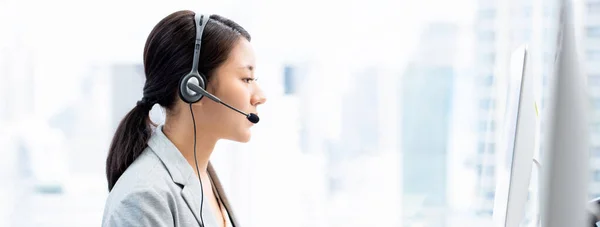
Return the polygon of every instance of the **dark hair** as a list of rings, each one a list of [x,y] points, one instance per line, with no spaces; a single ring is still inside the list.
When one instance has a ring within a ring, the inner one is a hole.
[[[147,39],[143,53],[144,69],[146,79],[143,91],[143,99],[121,121],[115,133],[110,146],[106,163],[106,172],[109,192],[113,188],[119,178],[129,166],[144,150],[153,130],[149,116],[149,112],[154,104],[158,104],[168,110],[172,108],[178,98],[178,85],[180,78],[191,71],[196,31],[194,19],[195,12],[185,10],[173,13],[161,20],[153,29]],[[198,67],[200,72],[205,75],[208,83],[215,69],[222,65],[238,40],[242,37],[250,41],[250,36],[246,30],[233,21],[218,15],[211,15],[202,35],[202,44]]]

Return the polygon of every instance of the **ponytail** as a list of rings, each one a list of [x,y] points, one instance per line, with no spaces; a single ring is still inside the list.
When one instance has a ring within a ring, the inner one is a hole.
[[[140,102],[122,119],[115,133],[111,143],[106,162],[106,173],[108,184],[108,190],[111,191],[119,178],[137,157],[139,157],[143,151],[147,147],[147,143],[151,135],[152,128],[150,126],[149,112],[152,106]]]

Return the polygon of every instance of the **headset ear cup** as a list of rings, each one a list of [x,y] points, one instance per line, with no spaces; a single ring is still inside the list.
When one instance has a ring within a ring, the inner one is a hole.
[[[182,78],[180,82],[179,89],[179,95],[182,100],[187,103],[196,103],[204,96],[201,94],[193,91],[187,87],[188,82],[189,83],[193,83],[206,90],[204,76],[200,74],[193,73],[189,73]]]
[[[206,77],[203,75],[205,74],[199,73],[200,81],[200,88],[201,86],[204,90],[208,89],[206,88],[207,84],[206,85],[207,80]]]

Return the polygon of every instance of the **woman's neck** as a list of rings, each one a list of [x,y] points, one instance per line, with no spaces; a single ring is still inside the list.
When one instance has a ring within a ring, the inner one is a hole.
[[[196,157],[194,157],[194,130],[192,121],[170,121],[167,119],[163,127],[163,133],[166,135],[182,154],[187,161],[192,167],[197,174],[202,174],[202,175],[206,174],[209,160],[218,139],[210,136],[207,132],[207,130],[200,127],[196,127]],[[198,173],[196,169],[196,160],[198,167]]]

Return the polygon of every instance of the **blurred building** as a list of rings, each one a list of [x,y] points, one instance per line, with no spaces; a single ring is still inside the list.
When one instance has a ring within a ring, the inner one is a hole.
[[[585,61],[585,68],[587,71],[587,76],[591,102],[590,127],[591,136],[590,139],[590,154],[591,174],[592,178],[590,184],[590,198],[596,198],[600,197],[600,88],[600,65],[597,63],[600,62],[600,1],[594,0],[587,0],[582,2],[583,28],[581,28],[579,34],[581,34],[580,40],[585,48],[585,53],[583,61]]]
[[[427,25],[421,35],[418,51],[412,59],[401,80],[401,127],[402,135],[399,139],[401,142],[403,183],[402,192],[405,203],[403,205],[405,217],[404,223],[410,226],[412,222],[424,221],[431,226],[446,226],[446,214],[448,210],[448,199],[447,195],[449,187],[448,177],[449,169],[449,145],[451,121],[451,116],[453,105],[454,81],[456,74],[454,67],[457,50],[458,26],[448,23],[433,23]]]
[[[120,122],[127,113],[135,106],[137,101],[143,97],[143,88],[145,81],[143,66],[140,64],[135,64],[115,63],[110,66],[110,71],[111,107],[110,124],[112,127],[112,131],[116,130]]]

